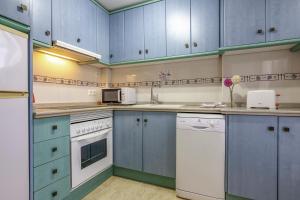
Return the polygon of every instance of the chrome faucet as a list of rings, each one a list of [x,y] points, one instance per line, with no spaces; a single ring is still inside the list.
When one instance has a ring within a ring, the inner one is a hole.
[[[160,82],[159,80],[158,85],[159,89],[162,85],[163,81],[167,81],[169,79],[167,78],[171,76],[171,74],[168,70],[167,72],[160,72],[159,74],[159,78]],[[152,84],[151,87],[151,93],[150,104],[160,104],[161,102],[159,101],[158,94],[156,95],[154,95],[154,84]]]

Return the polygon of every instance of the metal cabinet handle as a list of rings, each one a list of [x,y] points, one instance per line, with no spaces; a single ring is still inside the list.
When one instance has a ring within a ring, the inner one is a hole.
[[[28,10],[28,9],[27,5],[23,4],[19,4],[21,5],[17,6],[17,9],[18,11],[23,13],[23,12]]]
[[[142,53],[142,50],[139,50],[139,55],[143,54]]]
[[[113,54],[110,54],[110,58],[113,58]]]
[[[148,119],[144,119],[144,123],[147,123],[148,121]]]
[[[197,42],[194,42],[193,45],[195,47],[199,46],[198,45]]]
[[[53,125],[52,128],[52,130],[57,130],[58,128],[58,126],[57,125]]]
[[[53,147],[51,150],[53,153],[57,151],[59,149],[57,147]]]
[[[257,34],[264,34],[264,31],[262,29],[258,29],[257,32]]]
[[[48,29],[46,32],[45,30],[45,35],[48,36],[50,36],[51,33]]]
[[[276,129],[273,127],[268,127],[268,131],[274,132],[273,131]]]
[[[55,191],[51,193],[52,197],[55,197],[59,194],[57,193],[59,192]]]
[[[185,48],[189,48],[189,44],[187,42],[185,45]]]
[[[278,30],[274,27],[271,27],[269,30],[269,32],[276,32]]]
[[[288,127],[284,127],[282,128],[283,132],[287,132],[286,133],[290,132],[290,128]]]
[[[138,122],[140,122],[140,119],[138,118],[135,120]]]
[[[146,54],[149,54],[147,53],[149,52],[147,48],[145,51]]]
[[[53,175],[58,173],[58,169],[53,169],[52,172]]]
[[[81,39],[79,38],[77,38],[77,43],[80,43],[81,41]]]

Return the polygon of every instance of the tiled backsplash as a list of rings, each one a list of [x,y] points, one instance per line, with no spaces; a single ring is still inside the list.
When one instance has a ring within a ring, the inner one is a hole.
[[[287,50],[276,51],[236,55],[226,55],[222,57],[218,57],[188,61],[177,61],[159,64],[153,64],[138,66],[107,69],[102,69],[86,66],[80,66],[73,62],[64,60],[60,62],[47,58],[47,56],[35,52],[34,59],[34,90],[37,102],[85,102],[96,101],[100,99],[100,89],[107,86],[112,87],[137,87],[138,102],[148,102],[150,98],[150,86],[155,86],[154,93],[159,94],[159,100],[163,102],[203,102],[220,101],[229,102],[229,96],[228,88],[224,87],[222,83],[225,78],[236,74],[241,75],[242,83],[236,87],[234,97],[237,102],[246,102],[246,94],[248,90],[267,89],[274,89],[282,96],[278,99],[283,103],[300,103],[300,53],[292,53]],[[97,96],[88,96],[88,90],[97,90]]]

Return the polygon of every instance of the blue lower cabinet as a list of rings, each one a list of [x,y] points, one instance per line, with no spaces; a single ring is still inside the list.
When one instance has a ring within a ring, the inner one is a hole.
[[[40,166],[35,168],[34,171],[34,190],[36,191],[41,189],[46,186],[55,182],[62,178],[67,176],[70,175],[70,157],[68,156]]]
[[[70,176],[66,176],[68,177],[63,178],[52,184],[34,193],[34,200],[62,200],[66,197],[67,197],[70,192]]]
[[[142,112],[120,111],[114,111],[114,133],[113,137],[114,151],[114,165],[121,167],[139,171],[143,170],[142,169]]]
[[[278,174],[278,200],[295,200],[300,198],[300,155],[300,117],[279,117],[279,144],[278,167],[279,165]]]
[[[5,17],[16,21],[26,25],[30,25],[30,0],[1,0],[0,3],[0,16],[5,16]]]
[[[277,200],[277,117],[269,116],[252,116],[230,115],[228,118],[228,150],[227,154],[228,164],[228,193],[233,195],[250,199],[261,200]]]
[[[115,166],[138,171],[142,171],[151,174],[173,178],[175,177],[176,161],[176,113],[158,112],[143,112],[121,111],[114,111],[114,164]]]
[[[176,113],[154,112],[144,112],[143,116],[143,168],[144,172],[168,177],[175,178],[176,174]]]

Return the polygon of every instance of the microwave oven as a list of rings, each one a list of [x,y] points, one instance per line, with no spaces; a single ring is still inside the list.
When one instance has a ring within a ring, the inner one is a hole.
[[[116,88],[106,89],[102,89],[102,103],[116,103],[128,105],[131,104],[136,104],[136,90],[135,88],[123,87],[121,88]]]

